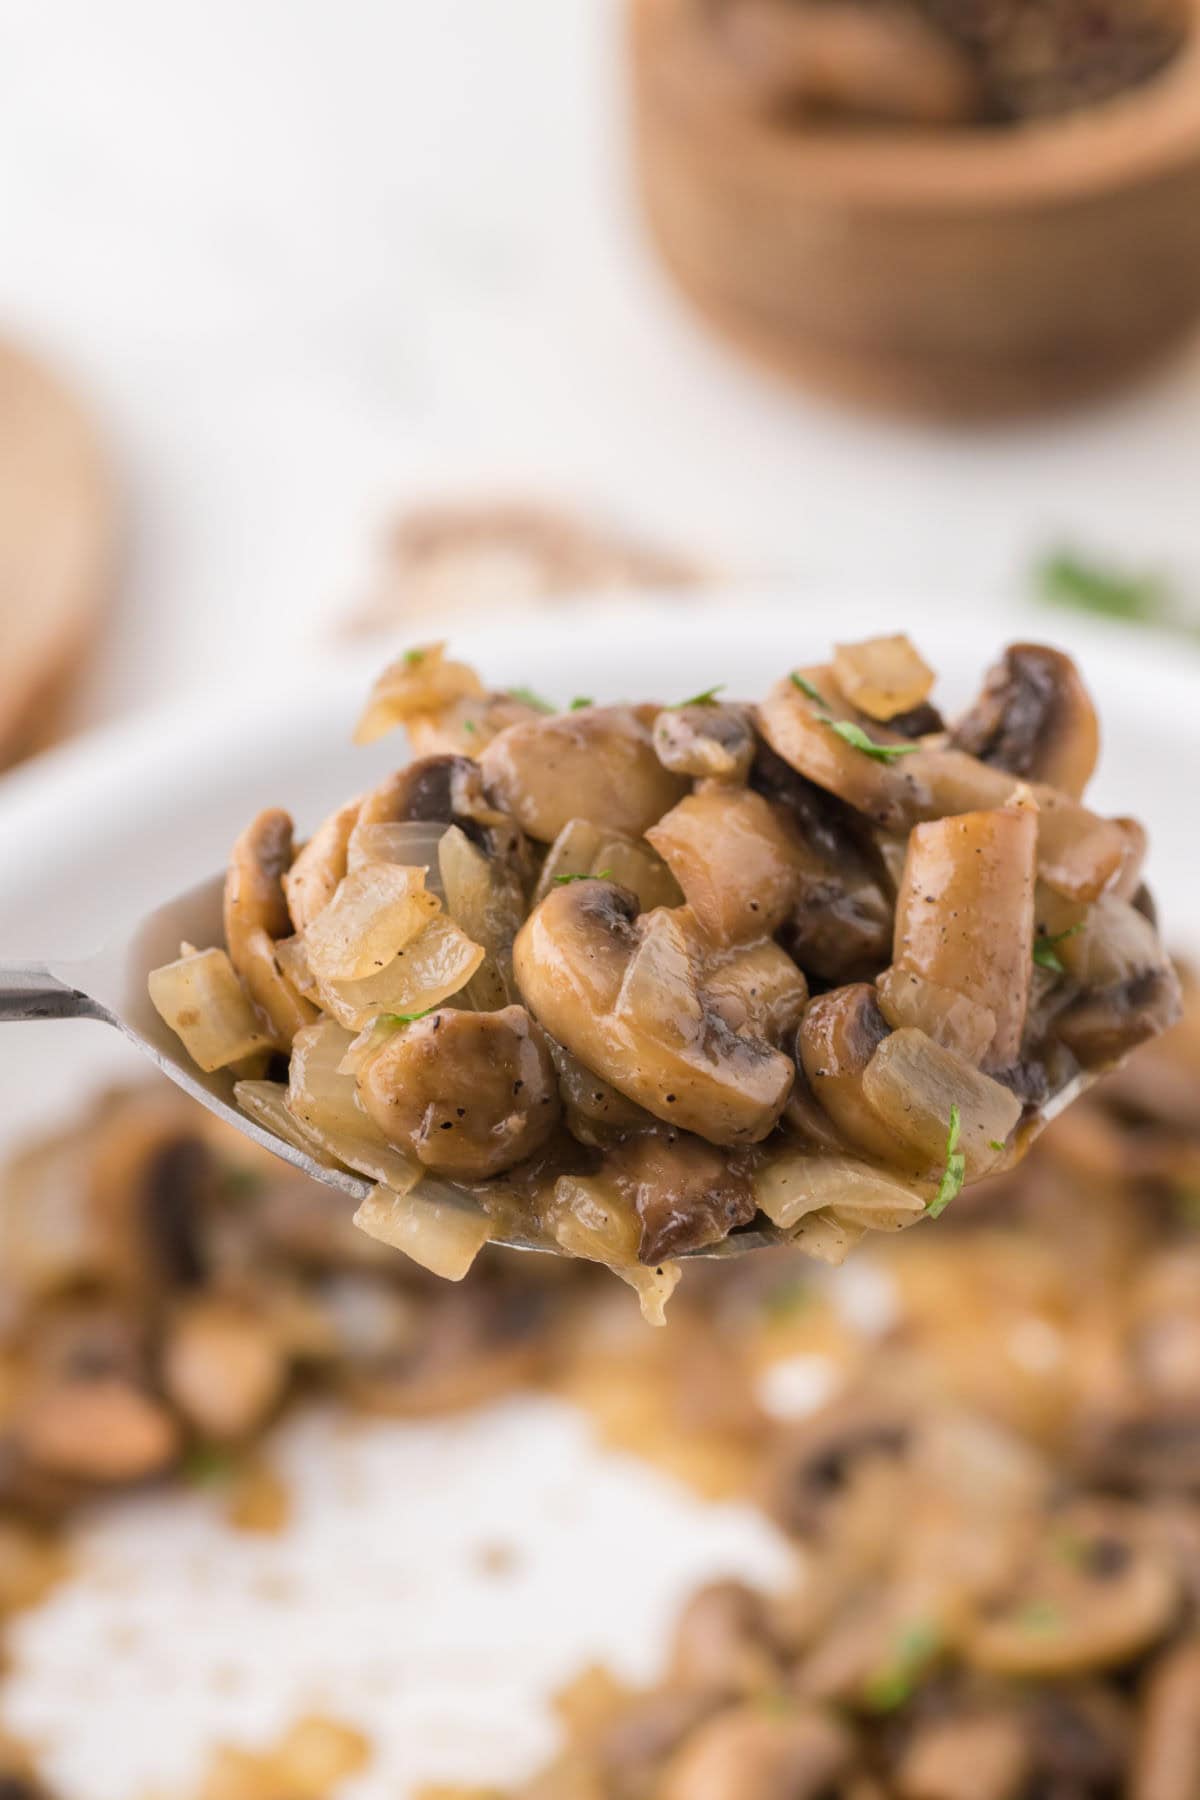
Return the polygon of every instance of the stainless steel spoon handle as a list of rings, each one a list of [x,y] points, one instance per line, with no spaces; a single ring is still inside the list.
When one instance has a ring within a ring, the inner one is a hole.
[[[86,994],[61,980],[44,965],[31,962],[7,962],[0,960],[0,1022],[73,1018],[92,1018],[108,1020],[109,1014]]]

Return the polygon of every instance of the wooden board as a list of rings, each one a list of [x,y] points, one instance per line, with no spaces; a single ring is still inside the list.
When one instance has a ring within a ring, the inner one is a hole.
[[[47,744],[59,730],[70,691],[84,663],[113,584],[116,558],[116,512],[110,470],[89,418],[53,375],[24,353],[0,341],[0,768]]]

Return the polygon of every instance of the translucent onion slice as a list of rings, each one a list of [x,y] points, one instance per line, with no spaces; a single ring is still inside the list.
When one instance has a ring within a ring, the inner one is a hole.
[[[962,994],[914,971],[893,966],[878,977],[876,985],[880,1008],[889,1025],[895,1029],[910,1026],[921,1030],[934,1041],[955,1052],[969,1062],[978,1065],[986,1054],[996,1033],[996,1019],[991,1010]]]
[[[304,1129],[343,1165],[399,1192],[408,1192],[420,1178],[420,1167],[402,1156],[385,1138],[359,1103],[355,1080],[339,1069],[351,1041],[348,1033],[328,1019],[297,1033],[290,1061],[287,1108]]]
[[[575,875],[604,876],[636,893],[642,912],[658,906],[676,907],[682,903],[682,892],[665,863],[648,845],[579,818],[565,825],[548,852],[534,896],[535,905],[564,877]]]
[[[445,897],[441,884],[438,863],[438,846],[448,827],[446,822],[416,820],[408,821],[358,824],[350,836],[348,848],[348,868],[351,872],[366,863],[377,862],[426,868],[426,887],[444,901]]]
[[[448,914],[472,941],[482,946],[486,957],[464,992],[464,1003],[480,1011],[497,1010],[518,997],[512,966],[512,944],[525,916],[525,901],[519,880],[508,866],[490,857],[469,840],[460,828],[454,825],[444,832],[439,848],[439,868]]]
[[[408,651],[386,668],[375,683],[355,732],[355,743],[366,744],[382,737],[410,717],[438,712],[461,698],[481,696],[485,690],[478,677],[468,666],[444,658],[444,643],[437,643]]]
[[[878,637],[854,644],[836,646],[833,667],[837,684],[851,705],[875,720],[886,721],[912,709],[926,700],[934,685],[934,673],[905,634]]]
[[[881,1229],[897,1229],[923,1215],[926,1200],[902,1183],[859,1160],[842,1154],[807,1155],[786,1149],[762,1165],[753,1178],[754,1196],[759,1207],[779,1228],[790,1229],[803,1218],[827,1208],[836,1208],[839,1217],[853,1218],[854,1224]]]
[[[364,980],[387,968],[397,955],[440,910],[436,896],[426,890],[424,868],[380,862],[363,863],[344,878],[327,906],[303,935],[307,962],[318,983]]]
[[[1001,1153],[990,1146],[1005,1143],[1021,1115],[1021,1103],[1011,1090],[978,1071],[953,1052],[933,1042],[925,1033],[907,1026],[890,1034],[877,1048],[862,1076],[862,1092],[870,1108],[896,1136],[901,1147],[911,1147],[933,1172],[945,1165],[952,1108],[958,1106],[960,1123],[959,1148],[965,1157],[967,1179],[972,1181],[994,1169]]]
[[[266,1130],[327,1166],[335,1166],[335,1160],[326,1150],[320,1140],[306,1129],[287,1107],[288,1088],[284,1085],[273,1081],[253,1079],[236,1082],[234,1090],[235,1100],[240,1108]]]
[[[214,948],[190,953],[151,972],[148,979],[149,996],[163,1020],[180,1038],[193,1061],[206,1073],[221,1069],[272,1046],[272,1038],[255,1013],[224,950]]]
[[[284,975],[298,993],[315,1002],[319,999],[316,980],[309,965],[303,939],[300,935],[276,941],[274,948],[275,959]]]
[[[832,1266],[840,1266],[865,1235],[863,1227],[841,1222],[830,1212],[820,1212],[804,1217],[789,1242],[806,1255]]]
[[[642,1313],[649,1325],[665,1325],[665,1307],[682,1275],[678,1262],[666,1262],[652,1269],[636,1260],[641,1225],[632,1209],[623,1201],[614,1186],[598,1178],[560,1176],[543,1223],[566,1254],[604,1264],[637,1292]]]
[[[338,1023],[356,1033],[382,1014],[411,1015],[430,1010],[460,991],[480,967],[485,953],[449,919],[438,915],[380,972],[362,981],[322,982],[318,988],[322,1004]]]
[[[462,1281],[491,1234],[490,1220],[464,1195],[458,1196],[444,1183],[430,1184],[428,1193],[423,1186],[403,1195],[380,1186],[361,1204],[352,1222],[369,1236],[400,1251],[439,1278],[451,1281]]]

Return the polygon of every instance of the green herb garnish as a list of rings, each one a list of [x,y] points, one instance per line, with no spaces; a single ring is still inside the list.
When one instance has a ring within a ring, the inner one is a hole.
[[[988,1147],[994,1151],[1001,1153],[1005,1151],[1007,1146],[1002,1140],[988,1140]]]
[[[960,1108],[954,1103],[951,1107],[946,1148],[946,1163],[936,1196],[926,1208],[927,1217],[938,1219],[964,1186],[966,1168],[965,1155],[958,1149],[961,1127]]]
[[[1050,1633],[1058,1630],[1062,1622],[1061,1612],[1054,1604],[1046,1600],[1035,1599],[1027,1603],[1020,1611],[1019,1620],[1022,1627],[1032,1633]]]
[[[936,1624],[928,1620],[918,1620],[907,1626],[898,1634],[887,1663],[866,1684],[863,1697],[867,1705],[876,1712],[895,1711],[911,1698],[919,1680],[941,1648],[941,1633]]]
[[[541,713],[551,715],[556,711],[555,707],[534,691],[527,687],[515,687],[507,690],[510,696],[520,701]]]
[[[180,1472],[184,1480],[193,1486],[200,1487],[212,1486],[228,1480],[236,1470],[235,1460],[228,1452],[209,1445],[198,1445],[190,1449],[182,1460]]]
[[[716,697],[724,691],[725,684],[718,684],[672,706],[669,710],[680,710],[692,706],[708,706],[716,704]]]
[[[468,719],[463,721],[463,728],[465,732],[472,735],[476,733],[478,729],[477,721]]]
[[[1032,952],[1032,958],[1035,965],[1058,974],[1066,974],[1066,969],[1057,953],[1056,946],[1075,935],[1082,930],[1082,921],[1059,933],[1040,937],[1035,941]]]
[[[890,764],[898,758],[918,751],[922,747],[916,744],[886,745],[878,744],[855,722],[826,719],[824,723],[844,741],[875,760]]]
[[[425,649],[419,648],[405,650],[403,659],[406,666],[410,668],[414,667],[424,660],[427,653]]]
[[[591,707],[595,702],[591,697],[577,696],[571,700],[568,710],[573,712]]]
[[[817,689],[804,677],[793,671],[790,675],[790,679],[793,685],[815,704],[827,709],[827,703]]]
[[[594,873],[587,872],[558,875],[553,877],[553,884],[558,885],[566,885],[574,882],[594,879],[603,880],[610,880],[614,878],[610,868]]]
[[[1060,549],[1044,557],[1035,570],[1035,583],[1041,599],[1048,604],[1086,612],[1112,619],[1151,624],[1170,623],[1170,594],[1167,584],[1160,575],[1147,572],[1135,574],[1108,567],[1071,549]]]
[[[434,1012],[438,1008],[430,1007],[418,1012],[409,1014],[399,1013],[385,1013],[378,1016],[377,1023],[397,1028],[419,1021]]]

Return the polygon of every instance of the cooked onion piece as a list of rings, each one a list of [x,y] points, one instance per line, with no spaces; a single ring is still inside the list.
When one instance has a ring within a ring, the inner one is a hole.
[[[642,912],[660,905],[677,906],[683,898],[680,888],[661,857],[642,842],[600,827],[586,819],[571,819],[549,848],[534,894],[535,904],[556,886],[587,875],[610,880],[636,894]]]
[[[464,1278],[491,1235],[491,1225],[485,1214],[464,1195],[455,1195],[443,1187],[423,1186],[403,1194],[386,1187],[377,1187],[354,1214],[354,1224],[367,1235],[398,1250],[440,1278],[456,1282]]]
[[[559,1178],[544,1221],[552,1237],[567,1254],[604,1264],[636,1290],[645,1320],[652,1325],[665,1325],[665,1306],[682,1275],[678,1263],[668,1261],[652,1268],[637,1261],[641,1229],[636,1213],[612,1180],[572,1176]]]
[[[832,669],[838,688],[850,705],[871,719],[886,722],[914,710],[927,700],[934,684],[934,674],[905,634],[870,639],[864,642],[836,646]]]
[[[439,847],[439,868],[449,916],[485,952],[483,961],[464,992],[464,1002],[483,1012],[507,1005],[516,992],[512,968],[512,944],[524,917],[525,901],[520,881],[508,860],[484,852],[456,825],[445,832]]]
[[[484,690],[478,676],[466,665],[445,659],[445,643],[436,643],[424,647],[411,649],[387,667],[375,683],[355,732],[355,741],[363,745],[372,742],[414,717],[437,713],[461,698],[480,696]]]
[[[425,869],[381,862],[361,864],[344,878],[326,908],[303,935],[307,962],[317,983],[360,982],[384,970],[440,911],[438,899],[425,888]]]
[[[206,1073],[225,1068],[273,1045],[272,1036],[263,1026],[242,989],[226,951],[216,948],[191,952],[149,974],[149,995],[164,1022],[179,1036],[192,1060]]]
[[[382,863],[425,869],[426,886],[444,899],[439,887],[439,848],[447,829],[446,823],[426,820],[382,821],[356,822],[347,845],[347,871],[353,872],[365,864]]]
[[[788,1047],[808,1001],[808,984],[799,968],[779,945],[770,940],[714,954],[703,947],[698,953],[700,980],[705,1004],[735,1032],[761,1039],[778,1048]]]
[[[1004,1143],[1020,1118],[1022,1107],[1016,1095],[919,1031],[907,1026],[886,1036],[871,1056],[862,1078],[863,1099],[893,1135],[902,1153],[917,1158],[935,1176],[946,1161],[948,1137],[953,1116],[960,1120],[956,1147],[965,1158],[967,1179],[974,1180],[994,1169],[1002,1153],[992,1146]]]
[[[428,1011],[462,990],[482,964],[485,952],[448,919],[438,914],[400,950],[386,968],[362,980],[318,983],[322,1005],[339,1024],[356,1033],[381,1014],[411,1015]]]
[[[235,1082],[234,1094],[237,1106],[266,1130],[323,1164],[335,1167],[337,1159],[328,1152],[319,1138],[306,1128],[289,1109],[287,1103],[288,1089],[284,1084],[267,1080],[248,1079]]]
[[[298,1123],[343,1165],[404,1193],[419,1180],[420,1167],[413,1159],[403,1157],[387,1140],[359,1102],[354,1078],[342,1073],[341,1066],[350,1042],[349,1034],[327,1019],[299,1033],[292,1050],[286,1106]]]
[[[996,1035],[996,1018],[990,1010],[960,993],[910,969],[893,965],[879,976],[875,984],[879,1007],[889,1025],[894,1029],[904,1026],[914,1026],[934,1041],[955,1052],[971,1063],[981,1065]]]
[[[783,1148],[760,1164],[753,1177],[753,1191],[758,1206],[775,1225],[789,1231],[803,1218],[827,1208],[836,1209],[836,1217],[857,1226],[891,1230],[903,1228],[925,1212],[926,1200],[894,1177],[846,1155],[816,1155]]]

